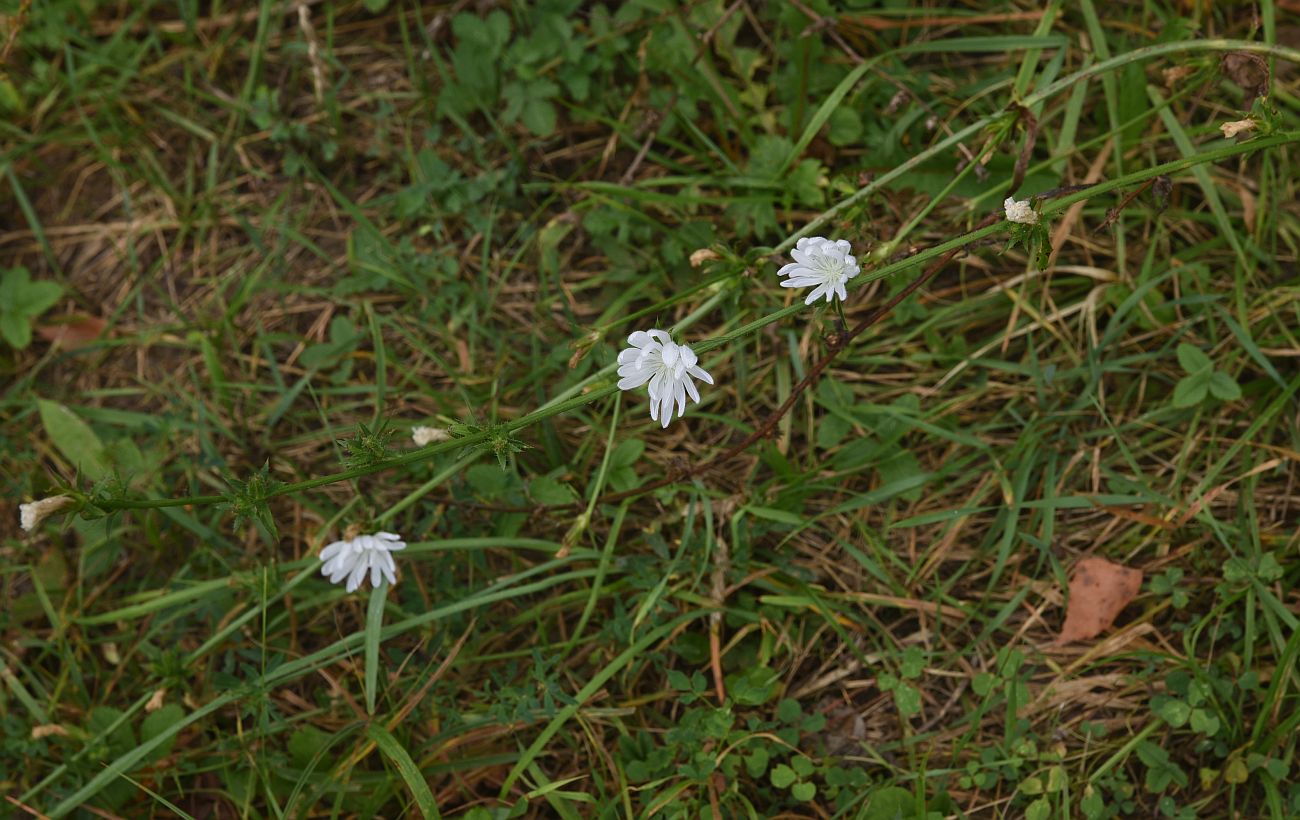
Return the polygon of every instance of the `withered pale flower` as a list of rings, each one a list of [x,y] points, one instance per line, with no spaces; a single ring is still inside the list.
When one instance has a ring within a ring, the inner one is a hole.
[[[23,530],[30,532],[36,528],[43,521],[52,514],[73,503],[74,499],[66,495],[57,495],[20,505],[20,524]]]

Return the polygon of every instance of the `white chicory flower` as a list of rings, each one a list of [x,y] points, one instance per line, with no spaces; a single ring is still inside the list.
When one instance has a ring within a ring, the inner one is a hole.
[[[1014,223],[1032,225],[1038,223],[1039,215],[1032,207],[1030,200],[1018,201],[1009,196],[1004,202],[1004,209],[1007,219]]]
[[[50,515],[73,502],[73,498],[66,495],[59,495],[20,505],[20,525],[24,531],[32,531]]]
[[[657,329],[637,331],[628,336],[630,347],[620,352],[618,359],[620,380],[617,386],[623,390],[631,390],[648,384],[651,418],[660,422],[665,429],[673,416],[674,404],[678,418],[684,414],[687,395],[698,404],[700,396],[692,377],[711,385],[714,379],[697,364],[698,358],[689,346],[674,343],[667,332]]]
[[[828,304],[837,296],[842,301],[848,298],[844,283],[860,274],[860,269],[855,257],[850,254],[851,244],[845,240],[834,241],[821,237],[807,237],[799,239],[791,255],[795,261],[780,268],[777,275],[789,277],[780,284],[788,288],[814,287],[804,301],[809,305],[823,296]]]
[[[450,439],[450,434],[446,429],[427,426],[416,426],[411,429],[412,438],[414,443],[417,447],[423,447],[429,444],[433,443],[446,441]]]
[[[407,546],[396,533],[380,532],[371,535],[360,535],[349,540],[337,541],[325,546],[319,555],[323,563],[321,571],[334,584],[346,579],[347,592],[353,592],[359,587],[369,571],[371,586],[378,587],[383,577],[391,584],[396,582],[395,565],[391,552],[403,549]]]

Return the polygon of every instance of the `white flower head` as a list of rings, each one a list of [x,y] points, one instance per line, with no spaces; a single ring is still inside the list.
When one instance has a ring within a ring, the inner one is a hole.
[[[851,244],[845,240],[834,241],[821,237],[806,237],[799,239],[791,255],[795,261],[780,268],[777,273],[788,278],[781,282],[782,287],[795,288],[815,286],[805,299],[805,304],[809,305],[823,296],[828,304],[837,296],[842,302],[847,296],[844,283],[860,274],[860,269],[855,257],[850,254]]]
[[[417,447],[423,447],[433,443],[446,441],[450,439],[450,434],[446,429],[427,426],[416,426],[411,429],[412,438],[414,443]]]
[[[1033,209],[1030,200],[1018,201],[1009,196],[1004,202],[1004,209],[1007,220],[1015,223],[1029,225],[1037,224],[1039,217],[1038,213]]]
[[[66,495],[59,495],[20,505],[20,524],[23,530],[30,532],[40,525],[46,518],[55,512],[72,503],[75,499]]]
[[[648,384],[651,418],[660,422],[665,429],[672,418],[675,404],[677,417],[684,415],[687,395],[698,404],[700,396],[692,377],[711,385],[714,379],[697,364],[698,358],[690,347],[673,342],[670,335],[663,330],[654,329],[647,331],[636,331],[628,337],[629,347],[620,352],[618,359],[620,380],[617,386],[623,390],[631,390]]]
[[[369,571],[371,585],[377,588],[384,577],[391,584],[396,582],[395,565],[391,552],[403,549],[407,546],[396,533],[380,532],[371,535],[360,535],[349,540],[337,541],[325,546],[319,555],[323,563],[321,571],[334,584],[346,579],[347,592],[353,592],[359,587]]]

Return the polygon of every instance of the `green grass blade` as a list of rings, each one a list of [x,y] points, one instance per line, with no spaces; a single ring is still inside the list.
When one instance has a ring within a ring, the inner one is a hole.
[[[367,611],[364,645],[365,668],[364,677],[365,694],[367,713],[373,715],[375,711],[377,685],[379,669],[379,652],[383,622],[383,612],[388,590],[388,583],[385,580],[371,590]]]
[[[440,815],[435,799],[425,779],[407,751],[389,731],[377,724],[371,724],[367,729],[367,736],[373,741],[388,760],[392,762],[407,785],[426,820],[436,820]]]

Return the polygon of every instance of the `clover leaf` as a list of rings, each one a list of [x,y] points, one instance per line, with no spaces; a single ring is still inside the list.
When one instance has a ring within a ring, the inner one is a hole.
[[[0,334],[9,345],[20,350],[29,346],[32,337],[31,322],[53,306],[63,294],[63,288],[56,283],[44,281],[32,281],[29,272],[25,267],[19,266],[0,273]]]

